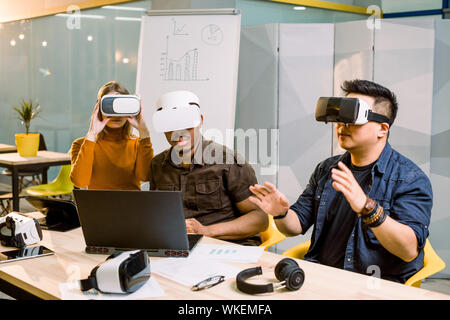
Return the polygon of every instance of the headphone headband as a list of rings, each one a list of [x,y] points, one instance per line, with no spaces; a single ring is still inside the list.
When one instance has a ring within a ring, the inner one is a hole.
[[[240,291],[251,294],[257,294],[269,292],[274,292],[273,284],[260,284],[262,285],[248,283],[246,280],[251,277],[259,275],[262,275],[262,268],[260,266],[252,268],[243,270],[237,275],[236,279],[237,287]]]

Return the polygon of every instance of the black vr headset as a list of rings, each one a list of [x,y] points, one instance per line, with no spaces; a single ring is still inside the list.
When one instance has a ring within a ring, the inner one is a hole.
[[[363,125],[369,121],[373,121],[381,123],[387,123],[391,126],[391,122],[389,118],[381,114],[377,113],[371,111],[369,105],[363,100],[358,98],[338,97],[320,97],[317,103],[315,113],[316,120],[322,122],[335,122],[347,124]]]

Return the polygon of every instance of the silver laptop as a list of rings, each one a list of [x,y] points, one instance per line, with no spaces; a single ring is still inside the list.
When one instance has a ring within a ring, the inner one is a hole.
[[[186,233],[185,217],[182,202],[182,196],[180,191],[136,191],[114,190],[80,190],[73,190],[79,218],[86,244],[86,253],[111,254],[117,251],[143,249],[147,251],[150,256],[177,257],[187,257],[203,235],[190,234]]]

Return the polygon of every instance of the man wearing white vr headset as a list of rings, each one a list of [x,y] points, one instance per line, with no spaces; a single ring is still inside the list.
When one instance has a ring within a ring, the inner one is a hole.
[[[257,182],[253,168],[235,153],[224,146],[203,138],[200,130],[203,123],[203,116],[201,112],[199,99],[194,93],[187,91],[172,91],[161,96],[157,102],[157,110],[153,116],[153,125],[156,131],[164,133],[171,147],[153,158],[150,171],[150,189],[155,190],[181,190],[183,194],[183,203],[185,211],[187,232],[200,234],[247,245],[257,245],[261,243],[258,233],[264,231],[268,225],[268,220],[266,214],[262,212],[248,199],[251,195],[249,187]]]
[[[273,216],[279,230],[288,236],[303,234],[314,224],[310,247],[304,259],[365,274],[372,274],[375,270],[382,278],[403,283],[410,277],[423,267],[424,257],[423,249],[428,235],[432,204],[432,188],[428,178],[417,165],[393,149],[387,141],[390,127],[395,119],[397,111],[397,103],[395,95],[389,90],[373,82],[362,80],[344,81],[342,88],[346,94],[346,98],[320,98],[316,108],[316,120],[327,122],[336,122],[336,134],[340,146],[348,151],[342,155],[329,158],[318,164],[305,189],[296,202],[292,206],[286,197],[271,184],[266,182],[264,186],[256,185],[250,188],[255,196],[249,199],[267,213]]]

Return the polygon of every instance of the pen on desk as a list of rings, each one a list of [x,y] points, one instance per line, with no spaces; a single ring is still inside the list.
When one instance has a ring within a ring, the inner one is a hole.
[[[206,279],[196,284],[191,288],[193,291],[197,291],[208,288],[212,287],[224,281],[225,280],[225,276],[218,275]]]

